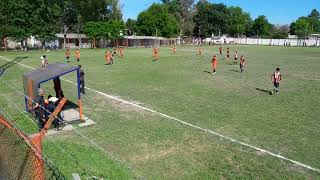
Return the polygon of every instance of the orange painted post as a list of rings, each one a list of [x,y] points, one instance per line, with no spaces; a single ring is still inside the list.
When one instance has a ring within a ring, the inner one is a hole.
[[[33,173],[34,178],[32,179],[39,180],[43,180],[45,179],[44,170],[44,163],[42,159],[41,158],[37,158],[37,156],[34,156],[33,158],[34,174]],[[44,136],[45,135],[41,132],[40,132],[34,136],[31,141],[36,148],[39,154],[42,156],[42,140]]]
[[[44,133],[48,130],[51,125],[53,121],[56,117],[66,102],[67,101],[66,98],[65,98],[61,99],[61,100],[58,105],[54,111],[50,116],[47,122],[44,127],[41,131],[43,133]]]
[[[82,103],[81,99],[78,100],[79,112],[80,122],[84,122],[83,117],[83,112]]]
[[[27,86],[28,90],[27,96],[28,96],[27,98],[28,102],[27,100],[28,104],[28,110],[32,110],[32,106],[33,94],[33,90],[32,81],[30,78],[28,81],[28,88]]]

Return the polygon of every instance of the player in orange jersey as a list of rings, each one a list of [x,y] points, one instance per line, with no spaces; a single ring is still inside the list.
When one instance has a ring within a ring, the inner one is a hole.
[[[152,61],[158,61],[159,59],[159,51],[157,47],[154,47],[153,52],[154,60]]]
[[[113,62],[112,51],[108,52],[108,51],[105,52],[105,56],[106,64],[104,64],[109,66],[113,64]]]
[[[214,55],[212,61],[211,60],[212,66],[212,74],[215,74],[216,72],[217,64],[217,60],[218,62],[216,55]]]
[[[112,56],[116,56],[117,54],[117,48],[115,47],[114,46]]]
[[[78,48],[75,52],[75,55],[76,61],[80,61],[80,50]]]
[[[119,55],[122,59],[124,56],[124,49],[121,47],[119,47]]]
[[[198,49],[198,55],[200,55],[201,56],[203,52],[203,50],[200,46]]]
[[[172,49],[172,54],[175,55],[176,53],[176,46],[174,45]]]
[[[220,45],[219,50],[220,55],[222,55],[222,47]]]
[[[66,58],[67,62],[70,62],[70,51],[68,47],[65,53]]]

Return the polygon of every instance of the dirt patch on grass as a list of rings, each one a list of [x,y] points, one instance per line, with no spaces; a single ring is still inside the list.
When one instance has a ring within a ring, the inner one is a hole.
[[[140,149],[141,154],[132,156],[130,157],[130,161],[132,161],[139,164],[144,163],[146,163],[152,161],[157,161],[176,154],[179,152],[179,148],[175,146],[170,146],[165,144],[160,147],[157,147],[157,145],[154,146],[146,143],[142,143],[138,145],[138,149]]]
[[[102,112],[111,111],[109,112],[115,111],[120,112],[119,114],[123,117],[127,119],[129,119],[133,117],[134,116],[138,116],[142,117],[147,116],[158,116],[154,114],[141,108],[131,105],[127,103],[104,97],[98,94],[93,94],[88,100],[90,101],[90,105],[86,106],[87,110],[91,110],[97,112]],[[137,102],[130,102],[139,105],[143,103]]]

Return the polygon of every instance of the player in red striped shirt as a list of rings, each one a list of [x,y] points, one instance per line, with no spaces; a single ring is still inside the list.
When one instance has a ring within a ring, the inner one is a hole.
[[[227,56],[226,61],[227,59],[227,64],[230,64],[230,50],[231,49],[227,48]]]
[[[273,73],[271,79],[272,77],[272,82],[274,85],[274,91],[273,89],[272,94],[274,93],[279,94],[280,80],[281,82],[282,76],[281,78],[280,68],[276,68],[276,71]]]
[[[240,59],[240,72],[242,73],[244,71],[245,59],[243,55],[242,55]]]

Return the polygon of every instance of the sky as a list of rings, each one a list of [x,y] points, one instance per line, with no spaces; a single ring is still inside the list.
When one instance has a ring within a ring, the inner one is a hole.
[[[229,6],[239,6],[247,12],[249,12],[253,19],[260,15],[266,15],[270,23],[275,24],[289,24],[294,21],[301,16],[306,16],[310,13],[312,9],[316,9],[320,11],[320,0],[207,0],[215,3],[223,3]],[[148,8],[152,3],[157,2],[162,2],[159,0],[121,0],[123,7],[123,11],[124,19],[132,18],[136,20],[138,13]]]

